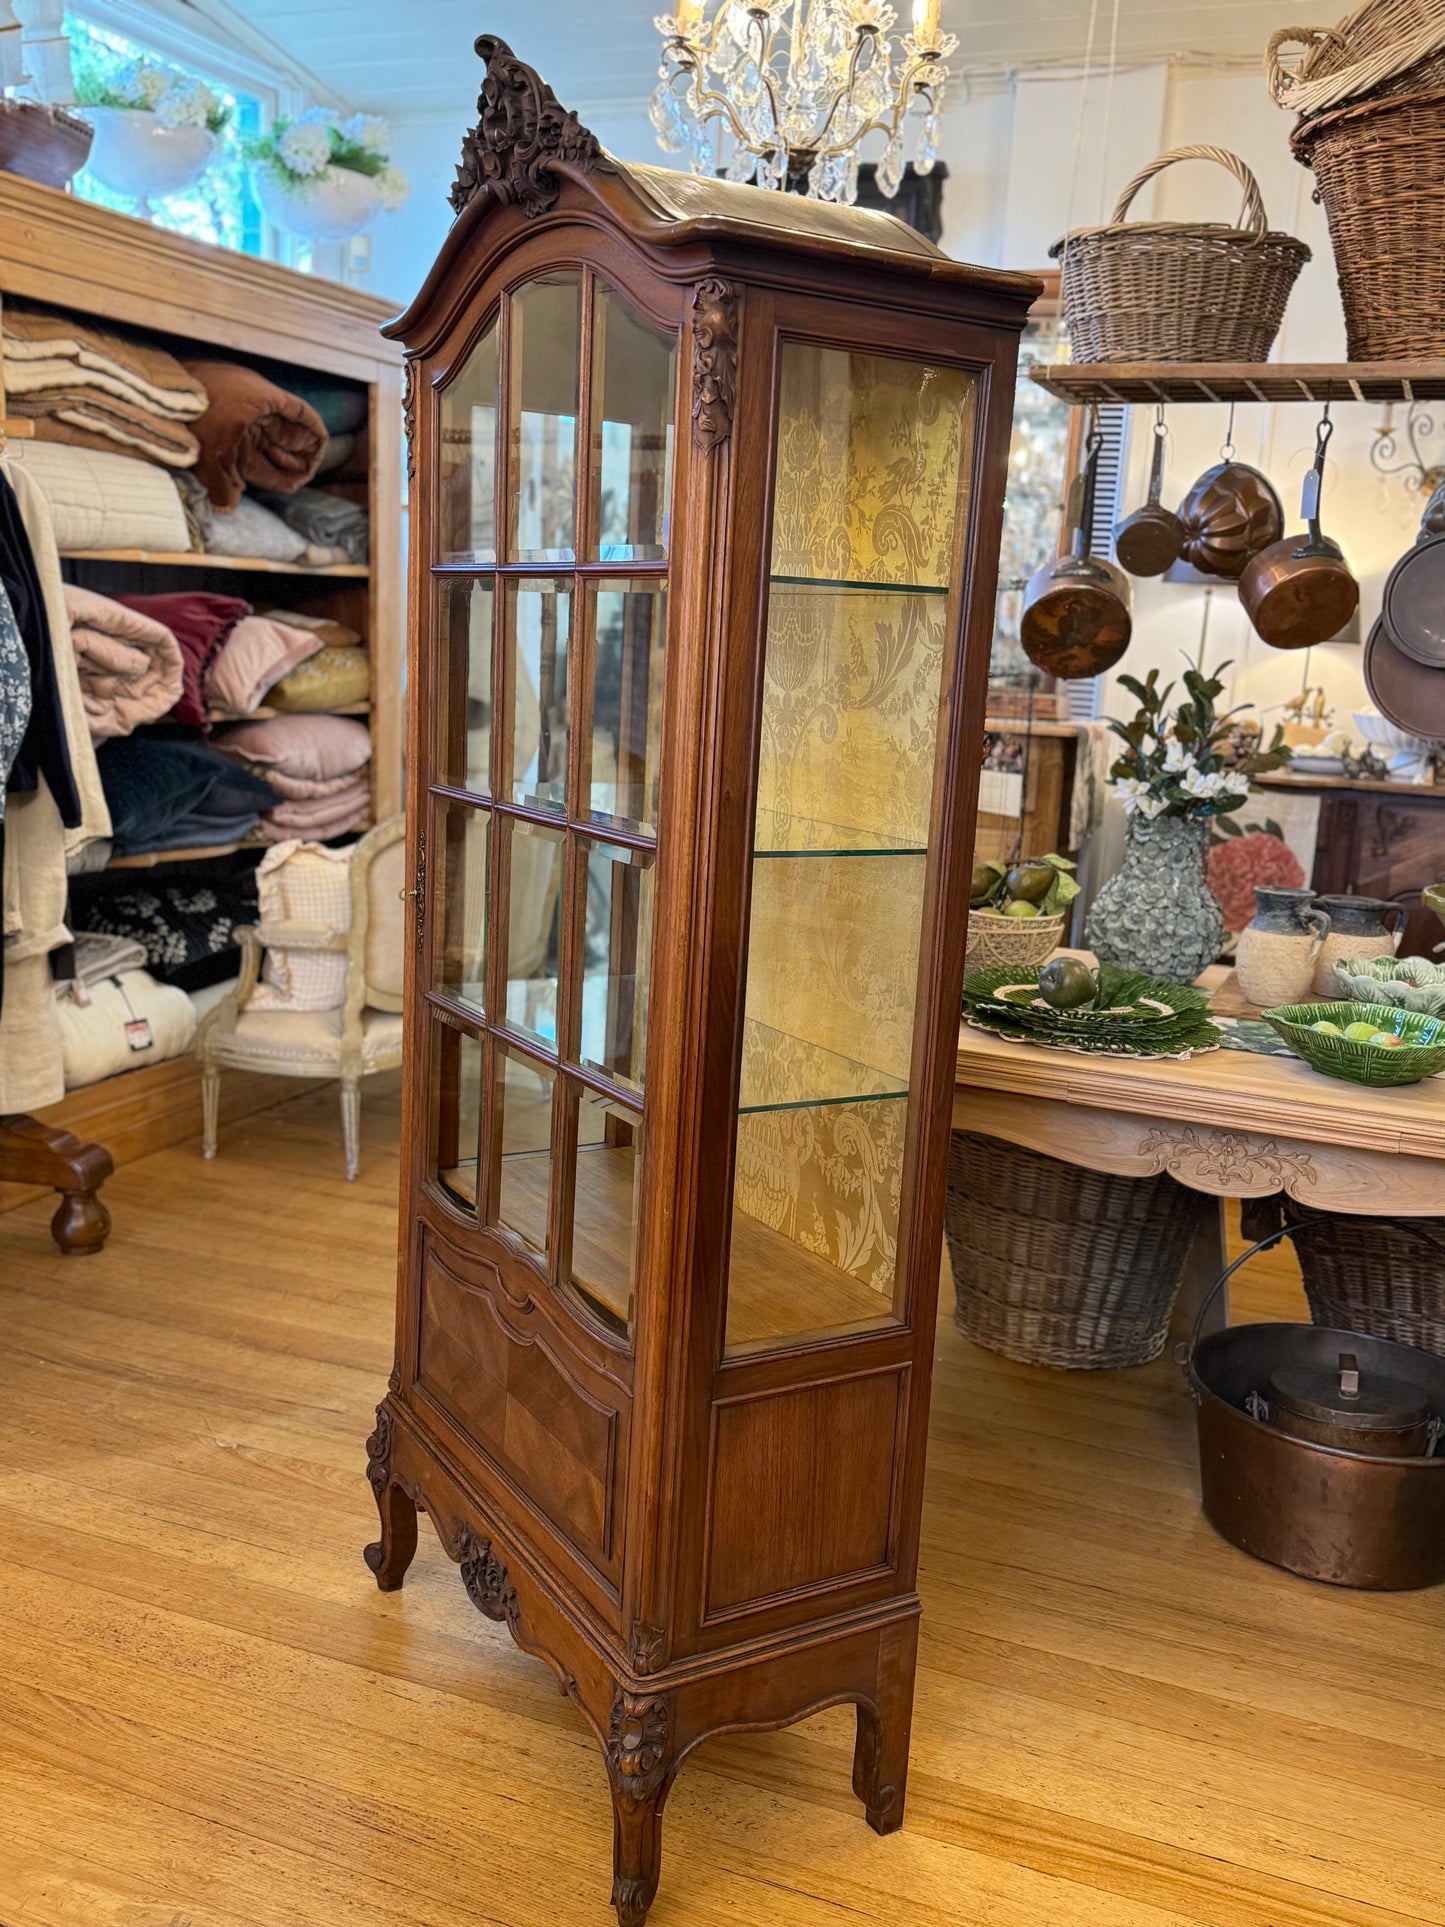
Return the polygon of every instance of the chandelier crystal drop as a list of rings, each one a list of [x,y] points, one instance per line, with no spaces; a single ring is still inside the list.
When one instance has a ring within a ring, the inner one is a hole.
[[[676,11],[654,21],[665,43],[649,116],[665,152],[686,153],[693,172],[771,188],[801,190],[814,199],[850,203],[856,200],[860,144],[880,132],[886,141],[877,166],[877,187],[890,199],[901,184],[910,133],[915,171],[928,174],[937,161],[938,114],[958,38],[939,29],[939,0],[913,0],[911,29],[895,40],[896,10],[885,0],[680,0]]]

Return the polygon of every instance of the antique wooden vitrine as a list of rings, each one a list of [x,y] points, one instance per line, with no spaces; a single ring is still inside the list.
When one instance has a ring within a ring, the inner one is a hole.
[[[409,1009],[397,1365],[367,1450],[383,1531],[366,1558],[383,1589],[400,1586],[425,1509],[477,1606],[550,1663],[601,1741],[614,1799],[616,1909],[623,1926],[643,1920],[657,1886],[661,1808],[681,1758],[711,1732],[780,1725],[840,1700],[858,1705],[854,1787],[880,1833],[902,1823],[919,1604],[914,1587],[945,1172],[974,812],[1017,337],[1036,282],[957,265],[892,217],[614,161],[501,42],[482,37],[485,82],[452,197],[459,216],[419,297],[392,330],[405,343],[413,493],[409,771],[417,942]]]

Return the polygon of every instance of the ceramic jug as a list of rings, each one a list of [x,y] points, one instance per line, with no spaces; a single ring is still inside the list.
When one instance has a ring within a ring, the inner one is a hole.
[[[1331,927],[1315,961],[1314,990],[1321,997],[1340,1000],[1348,995],[1335,976],[1334,962],[1352,957],[1371,958],[1395,953],[1406,911],[1403,906],[1370,897],[1346,895],[1325,895],[1315,898],[1316,907],[1328,914]]]
[[[1237,940],[1236,971],[1240,991],[1249,1002],[1261,1007],[1302,1002],[1310,996],[1318,957],[1331,929],[1331,917],[1314,905],[1313,893],[1309,889],[1255,885],[1256,915]]]

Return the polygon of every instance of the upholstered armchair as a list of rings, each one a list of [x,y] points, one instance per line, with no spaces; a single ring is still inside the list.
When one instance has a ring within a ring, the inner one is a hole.
[[[348,853],[287,844],[271,854],[282,867],[257,873],[263,911],[259,925],[239,928],[243,967],[235,989],[203,1022],[194,1045],[202,1066],[203,1156],[216,1156],[221,1072],[226,1067],[300,1078],[338,1078],[340,1085],[346,1177],[353,1181],[359,1174],[360,1079],[400,1064],[402,1057],[402,988],[404,929],[410,923],[403,908],[404,820],[399,815],[369,831]],[[283,866],[300,860],[290,877]]]

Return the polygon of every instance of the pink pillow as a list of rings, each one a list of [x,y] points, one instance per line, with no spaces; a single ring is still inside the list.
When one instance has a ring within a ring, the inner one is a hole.
[[[284,715],[241,724],[217,739],[216,746],[245,762],[275,767],[288,776],[319,782],[350,774],[364,767],[372,755],[368,728],[357,719],[318,713]]]
[[[251,615],[239,621],[207,672],[204,686],[208,704],[234,715],[246,715],[258,707],[267,691],[293,668],[318,652],[323,640],[315,632],[286,624],[273,618]]]

